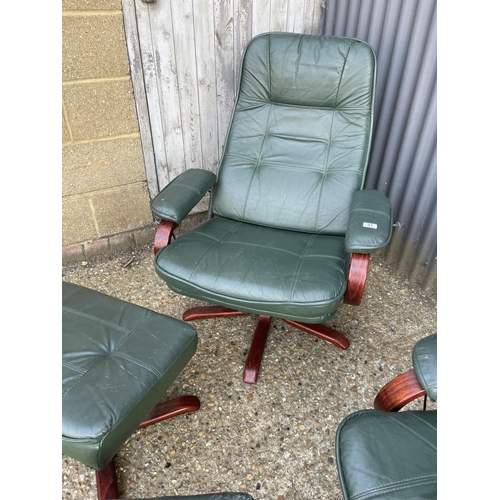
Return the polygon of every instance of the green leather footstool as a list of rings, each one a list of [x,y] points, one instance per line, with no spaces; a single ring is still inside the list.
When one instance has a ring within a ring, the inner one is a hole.
[[[118,499],[114,456],[136,429],[147,426],[186,412],[196,411],[201,404],[196,396],[182,396],[170,401],[158,403],[168,389],[196,352],[198,337],[195,329],[188,323],[71,283],[62,282],[62,453],[96,470],[98,499]]]

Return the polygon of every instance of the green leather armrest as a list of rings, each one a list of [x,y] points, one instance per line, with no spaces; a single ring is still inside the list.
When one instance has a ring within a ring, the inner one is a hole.
[[[151,209],[153,213],[165,220],[172,221],[179,225],[182,221],[195,206],[212,187],[216,180],[216,175],[209,171],[201,169],[188,169],[180,174],[172,181],[155,197],[151,203]]]
[[[415,346],[413,350],[412,357],[413,367],[417,378],[429,397],[433,401],[437,401],[437,332],[420,340]]]
[[[382,192],[375,190],[359,190],[354,193],[350,209],[348,225],[346,233],[345,244],[346,250],[351,253],[371,253],[384,247],[389,243],[392,233],[392,208],[389,200]]]

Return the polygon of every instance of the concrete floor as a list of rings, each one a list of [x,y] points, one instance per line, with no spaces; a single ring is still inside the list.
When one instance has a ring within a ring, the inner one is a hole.
[[[193,494],[226,491],[247,491],[256,499],[281,500],[342,499],[335,461],[335,433],[338,425],[345,416],[359,409],[371,408],[377,391],[395,376],[411,368],[411,354],[414,344],[421,338],[437,331],[437,311],[435,298],[396,275],[373,255],[363,301],[359,307],[342,304],[334,318],[328,324],[343,332],[352,343],[346,351],[273,319],[257,384],[249,385],[242,381],[242,371],[256,322],[256,316],[204,320],[193,322],[199,334],[198,352],[164,396],[164,400],[185,394],[198,395],[202,406],[196,413],[183,415],[135,432],[115,458],[121,497],[131,498]],[[178,318],[186,308],[203,304],[196,300],[173,293],[154,272],[152,248],[144,248],[109,259],[64,268],[61,278]],[[67,457],[62,456],[62,499],[95,499],[95,475],[92,470]],[[411,404],[407,409],[421,409],[420,401]]]

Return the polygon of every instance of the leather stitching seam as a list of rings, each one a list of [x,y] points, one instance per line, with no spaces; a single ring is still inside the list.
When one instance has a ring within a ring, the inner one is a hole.
[[[256,173],[260,165],[262,157],[262,152],[267,135],[270,117],[272,109],[272,106],[269,106],[268,114],[266,123],[265,132],[263,135],[259,153],[256,164],[255,164],[250,181],[249,182],[244,207],[243,206],[242,219],[244,220],[251,189],[252,184]]]
[[[110,355],[113,355],[115,351],[117,351],[125,341],[135,330],[146,322],[153,313],[152,311],[148,311],[143,321],[138,324],[128,332],[122,328],[115,325],[108,324],[110,322],[98,321],[100,323],[108,325],[126,333],[127,333],[120,342],[114,348]],[[108,356],[104,357],[101,355],[99,362],[94,365],[72,384],[66,389],[62,395],[62,399],[78,384],[85,378],[85,376],[106,360]],[[92,317],[88,315],[83,315],[87,317]]]
[[[158,379],[161,377],[161,373],[157,369],[150,365],[146,363],[141,361],[138,359],[124,353],[120,352],[115,352],[117,353],[113,353],[113,356],[119,357],[136,364],[152,372]]]
[[[250,246],[282,252],[284,252],[300,258],[306,258],[317,257],[326,258],[330,259],[343,261],[342,258],[334,255],[322,254],[313,254],[305,255],[290,251],[290,250],[283,249],[270,246],[251,243],[232,241],[221,241],[214,237],[198,231],[191,231],[199,235],[204,236],[211,239],[216,241],[221,244],[230,244]],[[213,249],[213,246],[209,247]]]
[[[189,279],[191,280],[196,268],[201,261],[214,246],[218,243],[220,244],[223,240],[224,238],[228,237],[229,234],[232,234],[241,223],[240,222],[236,222],[224,235],[207,249],[194,265],[191,271],[191,273]]]
[[[403,481],[399,481],[391,483],[371,489],[351,497],[351,500],[355,500],[366,499],[379,495],[383,492],[393,491],[397,491],[412,488],[416,485],[433,484],[437,479],[437,475],[428,475],[422,476]]]
[[[363,208],[355,208],[350,212],[355,212],[372,213],[380,215],[390,219],[390,215],[386,212],[373,209]]]
[[[332,112],[332,117],[328,139],[327,152],[325,162],[323,166],[323,173],[321,186],[320,191],[318,197],[318,203],[316,213],[314,226],[315,230],[317,230],[320,207],[322,199],[322,193],[326,177],[327,177],[328,169],[329,158],[331,150],[332,140],[332,136],[333,124],[335,120],[335,116],[336,116],[334,112]]]
[[[291,303],[295,288],[297,282],[300,269],[302,266],[303,261],[303,257],[312,243],[316,235],[312,235],[309,240],[302,254],[299,258],[296,268],[294,272],[294,278],[290,292],[289,300]]]

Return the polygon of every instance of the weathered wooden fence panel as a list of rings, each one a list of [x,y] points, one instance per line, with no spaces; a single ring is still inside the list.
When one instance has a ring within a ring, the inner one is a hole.
[[[149,190],[152,197],[179,173],[189,168],[202,168],[215,171],[222,150],[238,84],[241,56],[248,41],[257,34],[270,31],[286,31],[320,35],[325,0],[160,0],[145,2],[141,0],[122,0],[130,59],[136,62],[131,67],[141,134],[153,148],[145,158]],[[194,210],[199,211],[208,208],[205,198]]]

